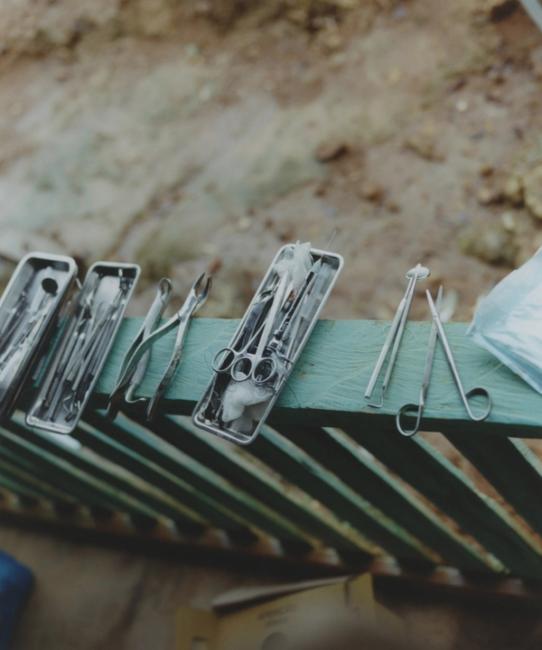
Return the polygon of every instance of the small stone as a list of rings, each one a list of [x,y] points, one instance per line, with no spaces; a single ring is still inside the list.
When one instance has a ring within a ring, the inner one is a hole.
[[[501,222],[505,230],[509,232],[513,232],[516,230],[517,226],[514,213],[510,212],[506,212],[501,215]]]
[[[392,200],[386,202],[385,206],[389,211],[390,212],[395,214],[400,213],[401,209],[400,205],[396,202]]]
[[[517,10],[518,6],[517,0],[486,0],[482,4],[483,8],[491,21],[496,22],[504,20]]]
[[[460,112],[464,112],[468,110],[469,106],[468,102],[466,100],[462,99],[457,101],[455,106],[457,111]]]
[[[238,230],[243,231],[247,231],[250,227],[252,222],[250,218],[246,217],[243,217],[238,220],[237,225]]]
[[[523,203],[523,195],[524,193],[522,180],[519,176],[513,175],[508,178],[505,182],[503,189],[503,193],[506,199],[511,203],[516,206],[521,206]]]
[[[479,171],[479,175],[482,177],[486,178],[493,175],[495,170],[493,166],[489,164],[485,164],[480,167]]]
[[[525,204],[531,213],[536,217],[542,219],[542,164],[535,167],[523,177],[524,196]]]
[[[371,202],[376,203],[381,203],[384,197],[385,192],[383,187],[379,184],[370,181],[362,185],[361,192],[361,196],[365,199]]]
[[[406,139],[404,144],[406,148],[417,154],[422,158],[429,161],[444,161],[444,156],[437,148],[436,137],[434,131],[429,129],[425,129],[413,134]]]
[[[348,153],[350,149],[348,144],[343,141],[332,141],[328,142],[325,142],[318,146],[315,152],[315,158],[320,162],[331,162],[343,157]]]
[[[462,251],[468,255],[479,259],[490,264],[499,265],[514,266],[519,248],[515,238],[514,233],[507,229],[502,222],[497,224],[493,223],[474,226],[464,231],[459,239],[459,244]]]
[[[498,203],[502,201],[502,195],[500,191],[492,187],[484,186],[478,191],[477,198],[478,202],[482,205],[490,205]]]

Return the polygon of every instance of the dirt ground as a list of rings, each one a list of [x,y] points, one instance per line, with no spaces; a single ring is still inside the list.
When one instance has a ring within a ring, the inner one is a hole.
[[[332,247],[346,256],[346,267],[326,313],[335,318],[389,318],[404,288],[404,272],[419,260],[430,266],[436,282],[458,293],[457,320],[469,320],[478,296],[542,244],[542,142],[541,138],[542,36],[521,9],[503,11],[501,1],[277,0],[264,2],[147,0],[85,2],[70,0],[11,0],[3,4],[0,28],[0,222],[3,231],[0,254],[11,260],[27,249],[48,249],[77,255],[83,267],[101,257],[141,262],[144,277],[132,313],[144,313],[157,278],[169,273],[180,296],[202,266],[220,267],[206,315],[239,316],[279,244],[299,238],[323,246],[337,228]],[[425,303],[419,295],[413,315],[427,319]],[[3,264],[5,278],[13,265]]]

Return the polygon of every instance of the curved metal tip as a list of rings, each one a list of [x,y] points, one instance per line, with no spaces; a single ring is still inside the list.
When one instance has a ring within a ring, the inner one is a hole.
[[[164,277],[162,278],[161,278],[158,284],[159,290],[163,295],[169,295],[173,287],[172,282],[169,278]]]
[[[199,302],[201,303],[206,300],[211,288],[212,284],[212,277],[205,272],[203,272],[197,279],[194,283],[192,289],[193,293],[197,296]]]
[[[367,402],[367,406],[379,409],[383,407],[384,403],[384,393],[385,392],[381,391],[380,396],[380,400],[376,401],[372,401],[369,394],[369,396],[365,396],[365,398]]]

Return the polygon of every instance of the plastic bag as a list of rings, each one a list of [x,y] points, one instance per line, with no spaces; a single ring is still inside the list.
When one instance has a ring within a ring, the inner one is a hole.
[[[490,352],[504,364],[521,377],[537,391],[542,394],[542,247],[532,258],[521,267],[504,278],[480,303],[467,333],[476,343]]]

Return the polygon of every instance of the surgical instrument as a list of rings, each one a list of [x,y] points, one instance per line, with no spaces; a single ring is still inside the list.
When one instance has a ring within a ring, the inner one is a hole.
[[[120,326],[127,305],[139,277],[140,269],[137,265],[108,262],[97,262],[90,268],[60,338],[44,381],[26,419],[28,425],[58,433],[70,434],[77,425],[101,372]]]
[[[206,302],[211,286],[211,278],[204,272],[197,279],[192,286],[185,301],[179,310],[164,324],[145,337],[141,341],[133,351],[130,358],[125,360],[123,375],[119,377],[117,384],[110,397],[110,403],[114,403],[118,398],[118,394],[124,390],[140,361],[151,348],[154,343],[175,328],[177,328],[176,338],[169,362],[153,395],[147,402],[146,417],[150,420],[154,417],[159,401],[165,393],[176,371],[181,359],[184,343],[190,320],[195,313]]]
[[[442,285],[438,291],[437,298],[435,303],[429,291],[425,291],[431,312],[433,321],[429,338],[424,373],[420,391],[418,404],[405,404],[399,410],[396,416],[396,423],[398,431],[403,435],[409,437],[415,435],[419,430],[428,394],[437,342],[440,338],[446,359],[464,407],[470,419],[477,422],[485,420],[491,412],[492,402],[489,392],[484,387],[477,387],[465,392],[443,324],[446,317],[442,309],[442,300],[443,290]],[[477,415],[472,411],[470,400],[475,397],[483,397],[486,401],[486,407],[483,412]],[[408,427],[405,420],[409,418],[414,418],[414,423],[412,427]]]
[[[384,398],[391,379],[412,302],[417,281],[428,277],[431,273],[427,267],[418,264],[407,272],[406,277],[408,281],[405,293],[399,304],[393,319],[388,333],[368,383],[364,396],[370,407],[381,408],[384,402]],[[369,401],[373,393],[378,379],[387,360],[386,370],[380,390],[380,399],[377,403]]]
[[[465,392],[446,333],[430,292],[426,289],[426,294],[432,316],[438,331],[438,336],[445,352],[446,359],[452,374],[455,383],[466,411],[470,419],[476,422],[484,421],[490,414],[492,407],[492,399],[487,389],[480,387],[475,387]],[[477,415],[472,411],[469,402],[470,398],[477,396],[485,398],[487,405],[484,411]]]
[[[298,242],[281,248],[272,262],[228,345],[212,357],[213,375],[193,414],[193,421],[198,427],[241,444],[248,444],[255,438],[276,401],[316,324],[320,313],[342,268],[343,261],[340,255],[312,248],[309,242],[303,243]]]
[[[157,292],[139,331],[134,339],[125,355],[118,375],[117,384],[108,401],[107,416],[111,419],[115,418],[123,401],[129,404],[134,404],[141,401],[145,401],[145,398],[135,398],[134,395],[145,375],[153,352],[149,349],[142,355],[137,364],[130,363],[132,356],[140,344],[155,330],[170,299],[172,284],[168,278],[163,278],[159,281]],[[130,364],[130,370],[125,371]]]

